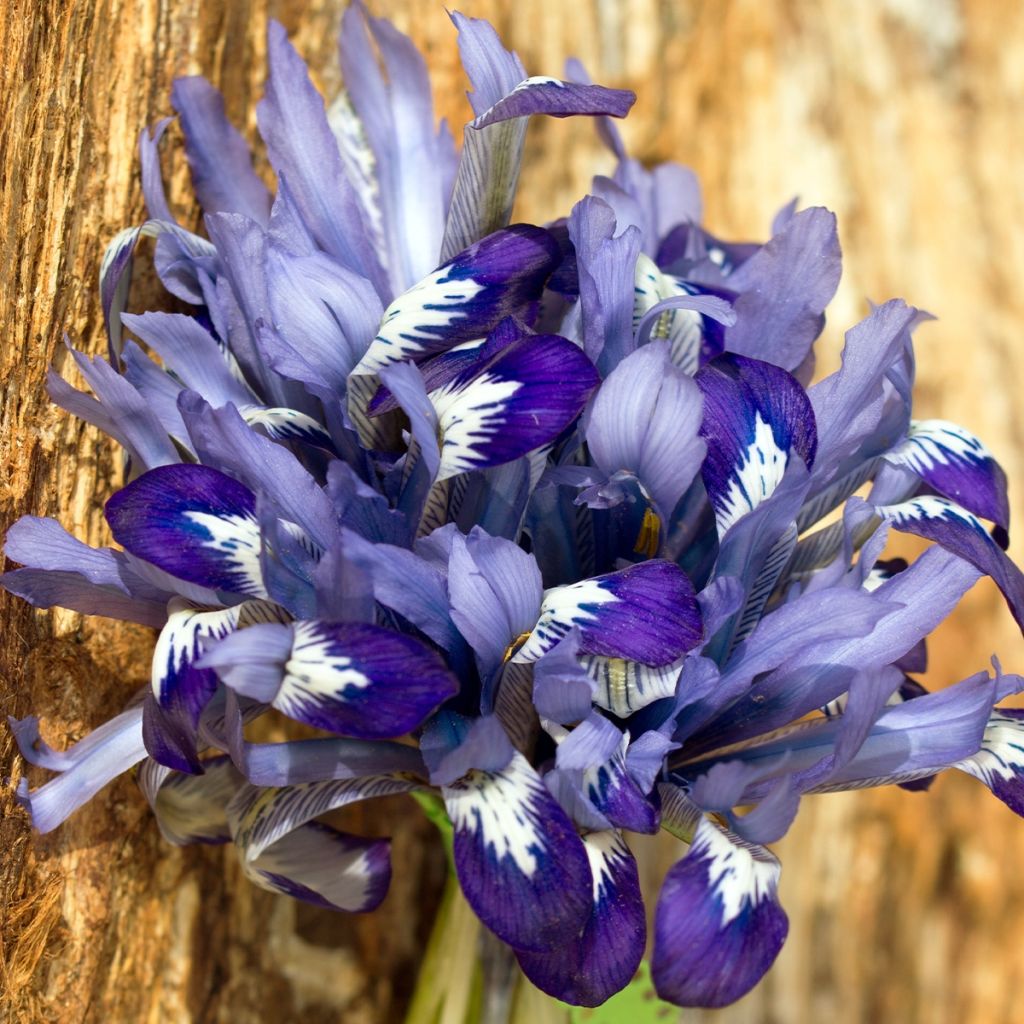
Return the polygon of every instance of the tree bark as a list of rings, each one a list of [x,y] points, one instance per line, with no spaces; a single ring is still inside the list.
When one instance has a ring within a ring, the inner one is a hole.
[[[941,317],[920,332],[917,416],[940,416],[969,425],[998,453],[1021,500],[1024,424],[1014,386],[1024,370],[1024,233],[1024,75],[1024,8],[994,0],[830,0],[591,0],[587,2],[468,0],[465,13],[490,18],[533,73],[558,74],[566,55],[580,56],[598,81],[637,90],[640,99],[623,130],[630,150],[645,161],[676,159],[694,166],[705,185],[708,226],[721,236],[764,238],[774,210],[794,194],[837,212],[845,254],[844,281],[830,310],[819,373],[836,366],[843,332],[876,303],[898,294]],[[135,146],[138,133],[168,113],[172,77],[200,71],[226,92],[228,113],[251,138],[264,72],[266,20],[282,18],[328,94],[340,86],[333,53],[340,4],[275,0],[6,1],[0,21],[0,222],[0,310],[6,343],[0,351],[0,525],[25,514],[52,515],[90,543],[107,542],[100,509],[120,477],[119,455],[105,438],[48,404],[44,381],[48,365],[70,376],[61,333],[93,353],[104,349],[96,280],[103,249],[118,229],[144,219]],[[346,822],[358,831],[395,835],[395,883],[382,910],[358,920],[330,915],[257,890],[240,878],[231,850],[170,848],[160,840],[141,795],[127,778],[114,784],[51,836],[34,835],[5,787],[0,792],[0,1018],[15,1021],[386,1022],[400,1020],[444,872],[438,843],[407,802],[359,811]],[[926,797],[894,790],[809,799],[779,851],[792,934],[762,988],[728,1011],[683,1014],[686,1022],[1016,1022],[1024,969],[1015,941],[1024,904],[1024,825],[967,778],[942,778]],[[145,679],[152,636],[146,629],[40,612],[1,594],[0,679],[5,713],[41,715],[45,738],[62,747],[112,715]],[[517,218],[541,221],[562,214],[612,162],[582,118],[532,126]],[[942,686],[982,668],[996,650],[1009,670],[1024,665],[1024,646],[994,587],[980,584],[933,642],[929,686]],[[439,110],[457,129],[469,115],[451,27],[440,5],[380,0],[370,8],[392,17],[426,49]],[[172,206],[186,224],[197,224],[175,127],[164,158]],[[645,842],[641,854],[651,894],[677,850]],[[132,294],[137,308],[163,301],[156,282],[142,275]],[[23,767],[3,731],[0,776],[18,779]]]

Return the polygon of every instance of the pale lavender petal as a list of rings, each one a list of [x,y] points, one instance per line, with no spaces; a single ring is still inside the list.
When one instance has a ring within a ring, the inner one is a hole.
[[[602,385],[588,411],[584,429],[591,457],[595,465],[609,475],[621,470],[631,471],[655,501],[661,520],[665,523],[699,471],[706,453],[706,444],[699,435],[703,403],[700,390],[692,380],[671,364],[667,345],[653,342],[631,354],[616,367]]]
[[[634,268],[640,248],[640,236],[637,228],[629,227],[618,234],[614,213],[606,203],[595,197],[586,197],[573,208],[568,225],[570,238],[574,247],[579,278],[580,304],[584,350],[605,377],[635,346],[633,328],[634,291]]]
[[[540,572],[533,557],[511,541],[490,537],[477,527],[466,537],[454,535],[448,567],[448,592],[452,619],[474,652],[482,676],[486,681],[501,664],[512,644],[534,628],[541,605],[542,589]]]
[[[177,78],[171,88],[171,101],[180,118],[194,191],[205,212],[234,212],[243,214],[264,225],[268,223],[271,205],[269,191],[252,168],[252,157],[247,143],[225,116],[223,95],[200,75]]]
[[[45,834],[55,828],[111,781],[143,759],[146,753],[142,735],[142,707],[135,706],[117,716],[97,731],[98,735],[70,748],[62,756],[62,774],[30,793],[24,781],[17,798],[30,812],[34,827]]]
[[[780,232],[729,277],[729,287],[740,293],[734,305],[738,321],[726,333],[726,347],[728,351],[767,361],[792,372],[802,363],[824,323],[823,311],[835,293],[841,273],[841,257],[834,214],[822,208],[811,208],[794,215]]]
[[[284,27],[273,20],[268,27],[268,53],[270,69],[266,95],[257,106],[257,121],[275,172],[285,175],[295,201],[318,244],[350,270],[370,279],[382,296],[387,293],[384,273],[373,247],[355,193],[345,174],[339,149],[329,126],[323,101],[310,81],[306,67],[288,40]]]

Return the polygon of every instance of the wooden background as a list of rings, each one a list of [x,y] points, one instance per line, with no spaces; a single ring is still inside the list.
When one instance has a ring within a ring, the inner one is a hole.
[[[636,89],[641,98],[624,131],[632,152],[646,160],[677,158],[695,167],[706,185],[708,226],[725,236],[764,237],[773,211],[794,194],[837,211],[845,255],[844,281],[831,309],[823,367],[834,367],[841,331],[865,314],[866,302],[901,295],[941,317],[920,332],[918,413],[969,423],[1001,456],[1020,509],[1024,430],[1018,395],[1024,348],[1024,5],[997,0],[576,0],[465,0],[461,9],[493,20],[533,73],[558,74],[565,55],[579,55],[602,83]],[[203,72],[226,92],[229,114],[252,135],[264,66],[266,18],[282,18],[328,92],[339,86],[333,50],[340,3],[275,0],[5,0],[0,5],[0,526],[25,513],[56,514],[77,535],[102,542],[101,505],[117,478],[118,460],[106,440],[49,406],[42,387],[47,364],[62,366],[61,331],[96,352],[102,345],[96,283],[102,249],[118,228],[143,219],[134,142],[140,129],[168,113],[170,80],[177,74]],[[395,884],[381,912],[357,921],[308,910],[247,886],[221,849],[174,850],[161,842],[135,785],[123,779],[53,836],[35,837],[3,788],[0,799],[0,1020],[77,1022],[387,1022],[400,1020],[437,892],[442,867],[429,832],[401,802],[352,821],[357,827],[386,832],[397,819]],[[943,778],[928,796],[884,791],[809,799],[780,851],[792,936],[761,989],[730,1010],[681,1015],[688,1022],[1017,1024],[1024,1016],[1024,825],[968,778]],[[40,613],[2,595],[0,705],[7,714],[40,713],[52,743],[74,740],[115,712],[145,676],[147,631]],[[588,123],[541,123],[531,129],[520,216],[540,220],[566,211],[594,173],[611,170]],[[932,646],[931,684],[943,685],[979,669],[996,650],[1009,668],[1024,669],[1024,648],[994,589],[980,585]],[[451,28],[440,2],[372,1],[426,48],[441,112],[459,126],[469,114]],[[195,220],[180,153],[166,157],[173,203],[187,223]],[[0,737],[0,777],[18,777],[21,769],[5,731]],[[645,871],[656,881],[667,852],[645,849]]]

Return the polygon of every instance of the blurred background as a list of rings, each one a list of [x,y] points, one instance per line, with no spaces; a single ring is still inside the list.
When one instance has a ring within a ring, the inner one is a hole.
[[[773,212],[792,197],[836,211],[844,253],[844,274],[820,348],[819,375],[836,368],[844,332],[875,303],[899,295],[939,317],[918,331],[917,417],[943,417],[968,425],[997,453],[1011,481],[1011,505],[1023,507],[1024,421],[1019,395],[1024,357],[1024,5],[991,0],[465,0],[458,9],[492,21],[532,74],[560,75],[565,57],[578,56],[601,84],[635,89],[640,99],[622,130],[631,153],[645,161],[678,160],[696,169],[704,185],[707,227],[724,238],[765,239]],[[47,365],[64,366],[61,332],[95,352],[103,347],[96,280],[103,248],[118,229],[144,219],[134,142],[141,128],[170,113],[169,84],[179,74],[204,73],[225,91],[229,116],[254,139],[269,16],[283,20],[328,97],[340,88],[334,41],[343,4],[321,0],[44,0],[24,6],[8,0],[0,22],[0,325],[0,526],[25,513],[57,515],[75,535],[102,542],[101,505],[117,479],[119,461],[106,441],[48,405],[42,383]],[[33,836],[4,788],[0,799],[0,1020],[23,1021],[400,1022],[444,878],[439,843],[406,803],[352,812],[346,825],[379,834],[395,831],[395,882],[382,910],[364,919],[339,918],[256,890],[239,878],[229,850],[172,848],[163,843],[133,782],[122,779],[51,837]],[[1018,1024],[1024,973],[1024,825],[971,779],[942,777],[927,795],[885,790],[806,799],[794,829],[777,848],[791,933],[784,951],[760,988],[731,1009],[679,1014],[682,1022]],[[151,638],[143,628],[97,624],[70,613],[38,613],[0,594],[0,705],[7,714],[40,713],[46,738],[60,747],[107,719],[145,679]],[[612,163],[587,121],[536,120],[530,129],[517,218],[541,221],[563,214]],[[994,652],[1010,670],[1024,670],[1024,646],[994,587],[979,584],[931,644],[930,688],[946,685],[984,668]],[[459,131],[470,115],[452,27],[440,2],[367,0],[426,50],[439,113]],[[176,127],[163,154],[173,207],[186,225],[197,223]],[[679,848],[650,843],[641,853],[652,893]],[[6,732],[0,737],[0,776],[17,778],[22,770]],[[142,277],[132,301],[154,305],[160,289]],[[1010,552],[1024,560],[1019,535]]]

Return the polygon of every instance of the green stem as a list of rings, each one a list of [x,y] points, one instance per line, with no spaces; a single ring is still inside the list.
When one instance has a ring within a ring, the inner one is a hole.
[[[474,1024],[470,1012],[479,998],[479,965],[476,953],[481,925],[464,898],[454,872],[449,872],[442,900],[420,969],[416,987],[404,1024]]]

